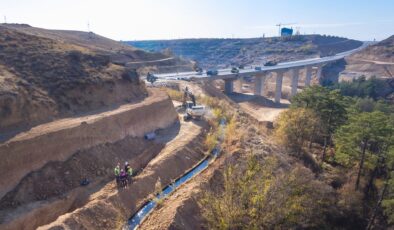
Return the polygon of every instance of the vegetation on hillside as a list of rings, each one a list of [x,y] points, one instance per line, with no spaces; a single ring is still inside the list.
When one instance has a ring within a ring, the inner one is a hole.
[[[381,99],[385,99],[390,94],[394,93],[394,89],[392,85],[390,85],[389,81],[384,80],[373,77],[367,80],[365,77],[361,77],[348,82],[341,82],[334,85],[329,86],[330,89],[339,89],[341,93],[345,96],[365,98],[365,97],[369,97],[375,100]]]
[[[292,99],[292,107],[279,117],[275,133],[279,136],[278,141],[282,144],[284,139],[291,144],[285,146],[300,145],[297,149],[289,148],[290,151],[300,152],[300,148],[303,152],[310,152],[311,144],[320,149],[320,161],[324,169],[336,168],[340,174],[346,175],[346,179],[342,183],[337,191],[337,197],[342,204],[351,204],[352,208],[344,212],[360,220],[364,228],[380,227],[385,226],[387,220],[389,224],[392,224],[391,216],[393,211],[392,197],[393,187],[391,175],[393,169],[390,164],[393,160],[394,140],[394,125],[393,106],[382,100],[376,101],[381,82],[376,79],[361,79],[348,83],[344,83],[330,89],[319,86],[314,86],[306,89]],[[298,138],[310,135],[311,129],[314,131],[309,145],[304,142],[298,142],[289,134],[296,129]],[[318,116],[312,120],[310,113],[304,113],[305,109],[309,109]],[[299,122],[295,123],[289,117],[294,116],[295,113]],[[331,149],[329,158],[325,155],[327,147]],[[350,193],[354,196],[353,200],[348,200]],[[305,124],[303,128],[299,128],[299,124]],[[329,174],[329,171],[323,171],[323,174]],[[314,129],[316,120],[318,123]]]
[[[278,229],[301,228],[324,228],[327,215],[326,215],[334,201],[330,197],[331,189],[326,185],[315,180],[309,170],[303,167],[295,167],[290,171],[286,172],[280,171],[279,165],[275,157],[262,158],[257,155],[251,155],[245,160],[236,165],[229,165],[225,170],[223,177],[223,188],[216,191],[210,191],[204,194],[199,204],[203,207],[203,214],[207,221],[209,229],[270,229],[274,228]]]
[[[373,79],[353,83],[367,90],[357,89],[359,93],[349,94],[342,86],[329,88],[318,86],[310,87],[292,98],[292,106],[279,116],[275,124],[274,136],[276,141],[287,150],[290,155],[301,160],[304,166],[298,163],[289,167],[284,167],[276,156],[265,157],[253,152],[247,153],[235,164],[230,164],[224,169],[221,185],[205,192],[200,202],[204,216],[210,229],[338,229],[385,229],[394,225],[394,125],[393,106],[375,96],[376,90],[368,90],[377,82]],[[308,160],[318,162],[312,168],[305,160],[308,155]]]

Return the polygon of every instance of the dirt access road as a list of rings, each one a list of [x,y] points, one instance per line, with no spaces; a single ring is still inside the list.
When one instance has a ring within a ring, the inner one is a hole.
[[[242,109],[247,113],[252,116],[259,121],[262,122],[266,121],[273,122],[278,115],[289,107],[290,102],[285,99],[281,99],[281,104],[275,104],[272,100],[265,98],[267,97],[256,96],[249,94],[240,94],[236,93],[229,96],[232,100],[239,104]]]

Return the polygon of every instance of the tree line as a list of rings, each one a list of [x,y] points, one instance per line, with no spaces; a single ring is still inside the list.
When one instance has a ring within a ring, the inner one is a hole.
[[[279,116],[275,133],[279,142],[298,155],[310,151],[313,146],[322,149],[318,160],[321,166],[333,166],[341,169],[342,173],[350,175],[354,191],[346,191],[350,194],[362,193],[358,204],[362,210],[359,217],[364,220],[364,227],[371,230],[376,223],[389,225],[394,224],[394,176],[393,172],[394,166],[394,126],[393,105],[378,99],[377,93],[378,89],[370,86],[379,84],[375,78],[368,82],[364,79],[332,87],[312,86],[292,98],[291,108]],[[361,89],[356,87],[361,84],[365,85]],[[326,154],[329,148],[331,154]],[[357,89],[355,93],[350,89]]]

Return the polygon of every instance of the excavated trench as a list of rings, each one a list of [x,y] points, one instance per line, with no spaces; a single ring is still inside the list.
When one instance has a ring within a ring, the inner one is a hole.
[[[179,187],[206,169],[210,164],[212,162],[216,159],[221,150],[220,146],[224,138],[224,134],[225,134],[224,130],[226,125],[226,122],[223,118],[220,122],[219,131],[220,134],[218,138],[218,143],[215,148],[211,152],[211,154],[206,157],[199,163],[194,167],[188,171],[183,175],[177,179],[172,183],[166,186],[160,193],[155,196],[155,198],[149,201],[142,206],[129,220],[127,224],[123,228],[123,230],[127,229],[132,230],[137,229],[138,227],[144,220],[149,214],[153,212],[159,201],[167,197],[172,193]]]
[[[159,180],[165,185],[169,184],[200,162],[207,155],[203,144],[208,127],[207,122],[199,121],[182,122],[182,120],[179,125],[181,130],[175,132],[167,129],[163,130],[164,134],[160,132],[155,140],[166,144],[157,156],[150,160],[147,166],[143,168],[139,174],[133,178],[133,183],[125,189],[117,189],[114,181],[108,183],[102,188],[93,194],[91,194],[87,203],[73,211],[60,216],[54,221],[46,225],[41,226],[37,229],[120,229],[135,212],[152,197],[152,191],[155,191],[155,184]]]
[[[147,165],[151,159],[158,155],[163,148],[165,144],[146,141],[142,138],[133,138],[129,137],[117,142],[104,144],[85,150],[76,153],[64,162],[50,162],[41,169],[30,173],[11,191],[4,196],[0,201],[0,225],[1,229],[33,229],[45,223],[51,222],[64,213],[71,212],[77,208],[82,206],[89,200],[89,196],[101,188],[107,183],[113,179],[112,172],[113,165],[119,162],[129,161],[135,171],[139,171]],[[87,186],[81,186],[80,182],[83,178],[87,178],[91,183]]]
[[[38,126],[13,138],[6,142],[0,144],[0,156],[4,159],[0,163],[0,229],[35,229],[39,226],[50,223],[63,214],[72,212],[83,206],[90,201],[91,195],[102,189],[113,177],[112,167],[118,162],[128,161],[137,172],[143,168],[163,150],[165,142],[153,142],[142,139],[145,132],[171,127],[176,134],[179,130],[179,125],[172,125],[178,118],[172,102],[163,91],[154,90],[145,100],[135,104],[127,104],[110,111],[79,117],[60,120]],[[80,181],[86,178],[91,182],[86,186],[81,186]]]

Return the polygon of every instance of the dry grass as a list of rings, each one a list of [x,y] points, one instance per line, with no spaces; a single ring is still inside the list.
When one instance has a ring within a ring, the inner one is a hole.
[[[163,91],[164,89],[172,100],[181,101],[183,101],[183,93],[177,90],[168,88],[167,87],[163,87]]]

